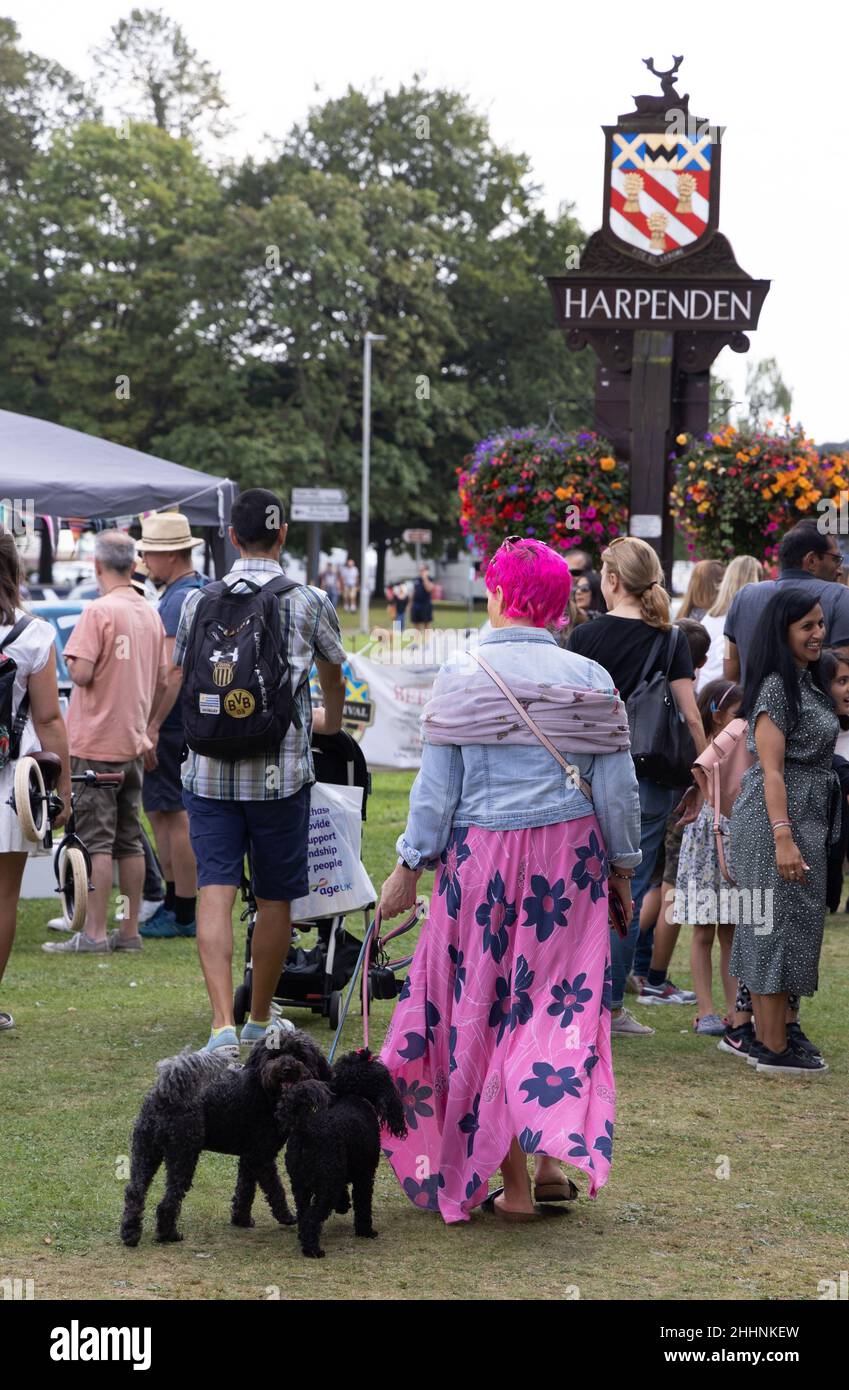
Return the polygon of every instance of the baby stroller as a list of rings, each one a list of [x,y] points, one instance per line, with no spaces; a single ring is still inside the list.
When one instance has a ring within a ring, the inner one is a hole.
[[[337,1029],[341,1014],[342,992],[357,970],[363,945],[361,940],[346,930],[344,913],[297,924],[289,953],[274,996],[274,1004],[281,1009],[294,1007],[305,1008],[328,1019],[331,1029]],[[314,735],[312,745],[316,781],[339,785],[363,787],[363,822],[372,781],[361,748],[351,736],[344,731],[334,735]],[[234,1017],[237,1025],[243,1023],[250,1010],[252,975],[252,937],[257,908],[251,885],[250,866],[242,884],[242,899],[246,905],[240,919],[247,922],[244,977],[234,994]],[[370,968],[367,991],[369,1004],[372,998],[393,999],[402,986],[393,972],[409,962],[401,961],[388,968],[380,962]],[[364,933],[369,934],[375,903],[362,903]],[[313,932],[317,933],[316,945],[309,947],[302,945],[302,937]]]

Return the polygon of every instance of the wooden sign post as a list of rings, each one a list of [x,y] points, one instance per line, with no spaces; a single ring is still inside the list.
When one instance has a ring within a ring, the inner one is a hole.
[[[729,241],[718,230],[722,129],[689,115],[689,95],[678,95],[673,82],[683,58],[677,56],[671,69],[658,73],[651,58],[643,61],[661,81],[661,96],[636,96],[634,110],[619,117],[616,126],[605,127],[605,183],[603,225],[587,241],[579,267],[547,279],[560,324],[573,351],[591,346],[597,356],[595,425],[630,467],[630,533],[647,539],[658,551],[670,581],[674,537],[668,504],[670,480],[669,457],[678,433],[703,434],[710,428],[710,366],[724,345],[743,353],[750,347],[747,331],[755,329],[771,282],[752,278],[738,266]]]

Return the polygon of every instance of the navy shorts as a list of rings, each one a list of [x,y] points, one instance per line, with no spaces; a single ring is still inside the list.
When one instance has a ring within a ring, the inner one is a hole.
[[[308,844],[310,809],[310,785],[305,785],[292,797],[262,801],[237,801],[202,798],[184,789],[183,802],[189,817],[190,838],[197,864],[198,886],[241,885],[245,855],[250,851],[253,891],[259,899],[290,902],[306,895],[309,890],[308,865]]]
[[[185,744],[184,732],[181,727],[176,730],[161,730],[157,744],[157,767],[152,771],[145,771],[142,792],[142,804],[145,812],[175,812],[183,810],[181,771],[182,752]]]

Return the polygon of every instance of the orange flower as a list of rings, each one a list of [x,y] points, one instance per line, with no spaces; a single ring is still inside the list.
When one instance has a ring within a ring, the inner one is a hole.
[[[685,445],[688,441],[688,435],[685,433],[680,433],[676,438],[676,443],[681,446]]]
[[[600,459],[599,463],[602,470],[607,472],[612,470],[616,467],[616,463],[615,459],[609,456],[605,456]]]

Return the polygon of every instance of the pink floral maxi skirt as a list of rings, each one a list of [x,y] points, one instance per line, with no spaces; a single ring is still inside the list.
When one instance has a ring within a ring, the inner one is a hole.
[[[384,1151],[409,1199],[418,1207],[439,1211],[447,1223],[462,1221],[486,1197],[489,1177],[498,1169],[515,1136],[526,1154],[543,1153],[586,1171],[591,1196],[606,1182],[611,1163],[615,1094],[610,1041],[610,975],[605,852],[598,822],[592,816],[544,827],[502,831],[455,827],[438,866],[430,909],[380,1055],[395,1078],[406,1110],[409,1135],[402,1142],[383,1132]]]

